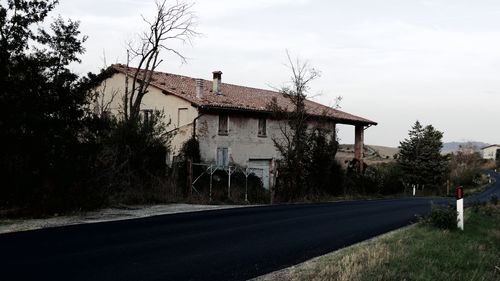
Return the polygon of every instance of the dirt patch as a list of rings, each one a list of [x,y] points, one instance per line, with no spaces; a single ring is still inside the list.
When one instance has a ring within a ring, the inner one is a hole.
[[[11,219],[0,220],[0,233],[5,233],[23,231],[69,225],[92,223],[130,219],[154,216],[159,215],[200,211],[244,207],[249,205],[205,205],[183,204],[166,204],[164,205],[156,205],[124,206],[113,208],[109,208],[91,212],[65,216],[57,216],[41,219],[22,219],[10,220]]]

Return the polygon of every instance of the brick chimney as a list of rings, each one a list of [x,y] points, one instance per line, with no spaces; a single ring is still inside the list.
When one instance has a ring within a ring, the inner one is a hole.
[[[216,94],[221,94],[221,82],[222,72],[220,71],[213,71],[213,92]]]
[[[200,99],[203,98],[203,92],[204,80],[202,79],[196,79],[196,97]]]

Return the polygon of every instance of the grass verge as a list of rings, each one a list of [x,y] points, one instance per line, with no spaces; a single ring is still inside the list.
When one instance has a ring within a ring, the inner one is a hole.
[[[491,183],[489,182],[489,178],[485,177],[487,176],[483,174],[482,177],[482,184],[476,187],[465,187],[464,189],[464,193],[463,195],[468,197],[477,195],[483,192],[489,188],[495,185],[495,181],[496,182],[494,178],[491,178]]]
[[[500,206],[489,205],[487,211],[473,212],[467,209],[465,220],[465,231],[452,231],[442,230],[420,223],[376,238],[312,260],[290,268],[258,278],[260,280],[428,280],[500,280]]]

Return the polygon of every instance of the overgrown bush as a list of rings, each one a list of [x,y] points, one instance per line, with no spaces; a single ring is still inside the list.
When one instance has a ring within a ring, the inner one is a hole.
[[[376,169],[371,167],[367,167],[364,169],[364,173],[359,173],[357,170],[357,164],[355,160],[350,162],[347,168],[346,173],[343,189],[344,189],[344,195],[357,195],[376,194],[380,194],[379,175]]]
[[[335,158],[339,144],[335,138],[335,132],[329,129],[322,127],[316,127],[306,130],[303,134],[303,143],[300,154],[292,149],[277,145],[278,149],[282,154],[284,158],[278,161],[278,173],[279,175],[275,191],[277,201],[312,200],[313,201],[325,196],[342,195],[343,189],[344,173],[341,166]],[[301,181],[300,185],[295,181]],[[296,159],[300,156],[300,160]]]
[[[450,205],[446,207],[438,206],[433,206],[432,210],[426,221],[428,225],[442,229],[453,230],[457,229],[457,212],[454,206]]]
[[[479,213],[481,209],[485,204],[486,203],[476,200],[472,202],[471,201],[470,208],[474,213]]]
[[[457,151],[450,155],[450,182],[452,186],[462,186],[467,189],[468,189],[480,186],[482,184],[480,180],[482,173],[483,160],[476,148],[472,143],[468,143],[464,145],[461,145]]]
[[[188,139],[183,145],[181,149],[181,154],[185,159],[189,159],[194,163],[199,163],[201,159],[200,149],[199,142],[197,139],[192,137],[192,138]]]
[[[323,128],[314,128],[312,131],[308,132],[308,140],[307,161],[305,166],[306,174],[306,180],[307,186],[306,191],[308,196],[313,197],[320,197],[324,195],[337,195],[342,193],[343,172],[340,165],[335,159],[339,144],[335,138],[335,134],[333,131]]]
[[[171,137],[166,132],[165,125],[162,112],[154,112],[148,119],[132,120],[128,121],[113,119],[110,128],[101,138],[101,146],[96,161],[94,184],[100,187],[108,203],[117,203],[136,204],[140,203],[168,201],[169,197],[176,197],[168,191],[170,183],[166,175],[166,157]]]
[[[188,173],[189,165],[188,161],[191,161],[191,163],[200,163],[201,157],[199,145],[199,141],[194,138],[190,138],[183,144],[180,153],[179,157],[176,162],[172,164],[172,168],[169,173],[172,178],[172,182],[179,188],[180,192],[184,197],[190,195],[190,188],[188,181]],[[203,171],[203,167],[196,165],[192,165],[192,175],[200,175]]]
[[[493,195],[489,198],[491,199],[489,200],[492,205],[497,205],[498,203],[498,197],[497,195]]]
[[[492,198],[490,198],[490,203],[492,203],[492,205],[489,205],[485,202],[476,201],[472,202],[471,207],[472,212],[480,214],[487,216],[492,216],[494,212],[494,206],[492,206],[493,204],[491,201]]]
[[[351,195],[355,194],[364,195],[386,195],[402,193],[404,189],[404,186],[402,180],[402,172],[397,163],[384,163],[365,167],[364,173],[357,173],[357,164],[355,161],[351,161],[347,168],[344,184],[345,193]]]

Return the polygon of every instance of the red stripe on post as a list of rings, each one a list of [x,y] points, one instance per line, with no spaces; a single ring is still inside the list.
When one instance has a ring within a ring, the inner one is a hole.
[[[457,187],[457,200],[459,200],[463,198],[463,189],[460,185],[460,187]]]

